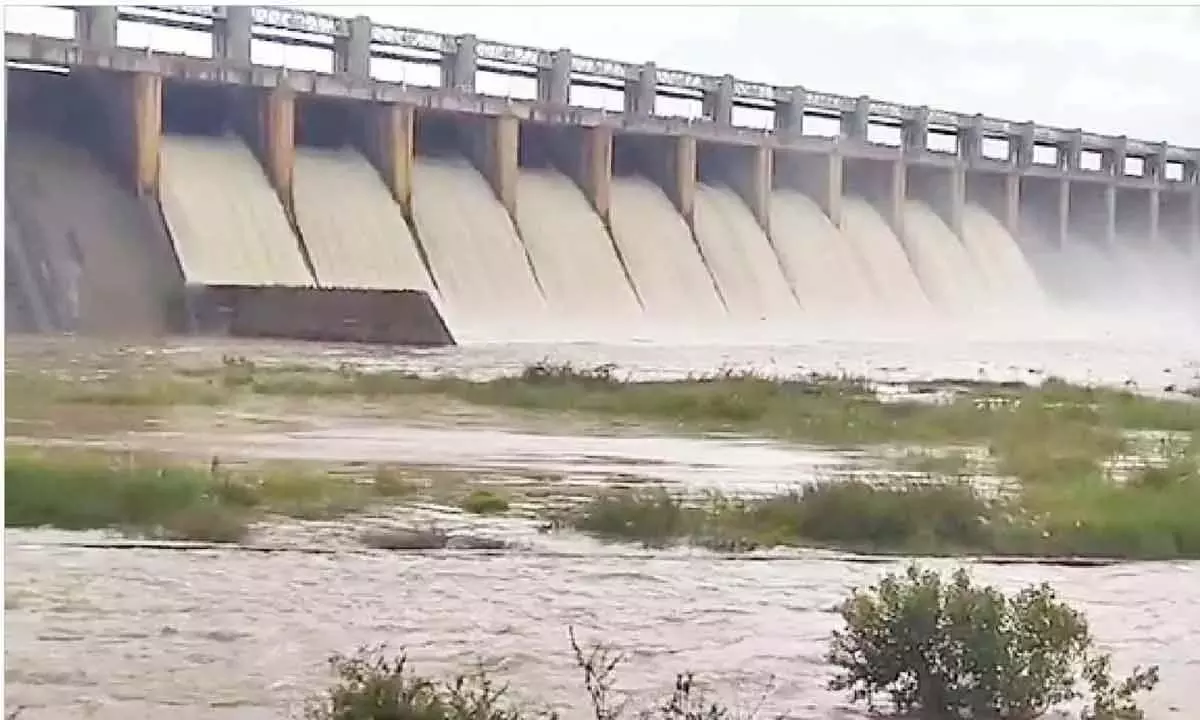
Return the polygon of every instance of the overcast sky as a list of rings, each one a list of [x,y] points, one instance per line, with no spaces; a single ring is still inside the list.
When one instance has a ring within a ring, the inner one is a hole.
[[[379,22],[549,48],[568,47],[580,53],[629,61],[655,61],[662,66],[854,95],[869,94],[882,99],[1088,130],[1200,147],[1200,8],[973,8],[823,7],[761,8],[603,7],[514,8],[492,7],[310,7],[339,15],[367,14]],[[169,31],[129,27],[121,30],[122,44],[205,53],[205,39],[182,37]],[[305,50],[257,46],[256,61],[326,69],[329,59]],[[58,10],[55,19],[27,8],[6,8],[6,23],[11,30],[51,29],[69,22],[69,12]],[[526,97],[533,89],[527,81],[481,77],[480,90]],[[379,76],[419,83],[436,81],[432,69],[390,67],[375,70]],[[619,106],[619,99],[579,98],[583,104]]]

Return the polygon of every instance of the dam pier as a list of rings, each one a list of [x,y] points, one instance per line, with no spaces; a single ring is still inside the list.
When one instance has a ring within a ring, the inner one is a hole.
[[[746,335],[856,317],[966,315],[1062,302],[1129,301],[1200,303],[1200,150],[1167,144],[702,74],[414,29],[279,7],[78,7],[73,39],[5,33],[9,115],[6,220],[10,327],[39,332],[148,333],[206,332],[426,344],[461,338],[587,340],[710,332],[725,323]],[[160,25],[209,36],[210,58],[121,46],[118,32],[125,22]],[[301,46],[330,58],[325,72],[255,64],[253,48],[263,42]],[[535,89],[527,99],[484,94],[477,79],[484,73],[525,77]],[[386,64],[436,68],[436,87],[379,80],[374,72]],[[581,106],[577,97],[586,90],[623,96],[619,111]],[[675,117],[660,112],[664,99],[695,103],[698,117]]]

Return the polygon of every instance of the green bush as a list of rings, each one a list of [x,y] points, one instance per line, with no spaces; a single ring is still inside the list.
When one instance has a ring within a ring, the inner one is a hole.
[[[409,668],[406,656],[388,657],[382,647],[361,649],[354,656],[336,655],[329,662],[337,681],[324,695],[311,699],[304,715],[309,720],[519,720],[534,716],[524,714],[506,699],[507,687],[496,685],[483,671],[459,676],[448,682],[435,681],[413,673]]]
[[[847,627],[834,633],[827,660],[840,670],[829,684],[834,691],[849,691],[853,702],[865,702],[873,713],[879,711],[878,697],[885,695],[895,713],[934,720],[957,720],[961,718],[993,718],[997,720],[1032,720],[1065,703],[1085,698],[1082,720],[1141,720],[1144,716],[1135,701],[1136,694],[1153,689],[1158,681],[1158,668],[1136,669],[1132,677],[1117,683],[1111,677],[1109,656],[1096,652],[1085,618],[1060,600],[1048,585],[1028,588],[1009,598],[995,588],[974,585],[965,571],[960,569],[948,583],[937,573],[912,567],[903,576],[889,575],[867,590],[856,590],[839,610]]]
[[[515,702],[507,685],[499,684],[483,670],[458,675],[447,681],[430,679],[413,672],[404,653],[391,657],[382,646],[360,648],[354,656],[336,655],[329,661],[335,677],[334,685],[322,693],[310,698],[304,716],[308,720],[558,720],[557,712]],[[616,671],[625,657],[597,643],[584,652],[571,629],[569,636],[576,664],[582,673],[582,685],[594,720],[620,720],[628,715],[629,707],[615,687]],[[691,674],[678,674],[669,694],[659,702],[633,713],[638,720],[737,720],[741,717],[722,705],[708,699]]]
[[[469,513],[483,515],[496,514],[506,512],[510,506],[508,499],[500,494],[487,490],[482,489],[473,491],[466,496],[461,503],[462,509]]]

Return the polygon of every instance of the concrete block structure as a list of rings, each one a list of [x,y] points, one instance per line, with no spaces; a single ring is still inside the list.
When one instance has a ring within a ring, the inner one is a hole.
[[[1156,243],[1169,236],[1200,247],[1200,150],[1153,142],[822,92],[798,86],[785,87],[581,55],[564,48],[552,50],[504,44],[469,35],[451,35],[378,24],[365,17],[343,18],[284,7],[155,7],[157,19],[130,15],[131,7],[79,7],[73,40],[6,33],[6,61],[66,67],[97,88],[112,127],[127,127],[122,162],[137,193],[153,197],[158,183],[159,147],[167,96],[194,88],[219,88],[233,126],[249,138],[289,213],[298,118],[308,103],[335,101],[351,109],[365,151],[406,213],[410,213],[417,137],[439,123],[451,123],[505,208],[512,214],[519,202],[517,178],[528,130],[553,128],[555,164],[569,171],[602,219],[607,223],[614,162],[623,145],[635,144],[638,165],[658,182],[684,218],[691,218],[697,182],[723,182],[736,189],[768,232],[772,187],[786,184],[811,196],[836,224],[841,222],[841,197],[847,191],[867,197],[899,233],[906,198],[917,197],[929,203],[953,231],[960,232],[966,202],[982,202],[1015,236],[1062,244],[1072,235],[1110,244],[1122,233]],[[117,24],[133,19],[211,33],[212,58],[153,53],[117,45]],[[289,42],[279,31],[300,31],[333,52],[328,73],[253,65],[250,50],[255,39]],[[419,87],[375,80],[371,63],[381,57],[437,66],[441,87]],[[475,80],[480,71],[521,74],[536,79],[536,97],[528,101],[480,95]],[[624,93],[623,113],[573,106],[573,86],[604,86]],[[661,95],[699,100],[701,118],[661,117],[656,102]],[[735,112],[744,107],[772,112],[774,120],[766,130],[737,126]],[[834,119],[839,128],[835,138],[808,134],[808,119]],[[881,127],[899,131],[899,144],[876,143],[871,130]],[[952,150],[935,149],[932,137],[952,138]]]

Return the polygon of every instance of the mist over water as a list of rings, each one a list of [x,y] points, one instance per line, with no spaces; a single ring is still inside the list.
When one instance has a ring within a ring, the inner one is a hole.
[[[799,319],[799,309],[769,239],[742,198],[732,188],[701,183],[697,185],[695,200],[695,237],[728,307],[731,317],[739,323],[776,325]]]
[[[681,337],[703,339],[715,327],[723,326],[727,315],[726,309],[694,240],[691,230],[663,191],[649,179],[639,176],[614,176],[612,181],[610,218],[613,241],[620,253],[644,308],[647,323],[657,332],[668,333],[676,339]]]
[[[434,289],[402,210],[369,161],[357,151],[347,148],[332,150],[298,146],[296,153],[293,184],[293,194],[296,219],[319,283],[324,287],[385,289],[417,289],[432,293]]]
[[[196,284],[269,285],[310,286],[314,284],[281,203],[257,158],[237,136],[214,137],[165,134],[161,143],[159,192],[161,208],[186,280]]]
[[[517,192],[517,222],[521,236],[555,322],[566,334],[577,333],[586,338],[628,338],[641,321],[642,310],[625,274],[604,224],[583,193],[571,178],[555,171],[521,168]]]
[[[519,340],[544,338],[548,317],[547,306],[534,279],[523,244],[507,212],[484,177],[463,157],[417,157],[414,164],[413,207],[414,222],[439,291],[446,320],[454,333],[466,340]]]

